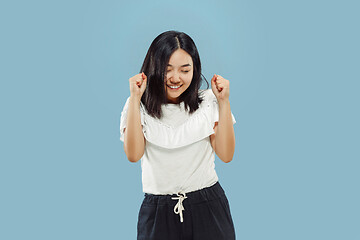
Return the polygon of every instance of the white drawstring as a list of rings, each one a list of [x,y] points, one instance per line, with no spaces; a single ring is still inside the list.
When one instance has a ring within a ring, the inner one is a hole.
[[[182,193],[184,194],[182,196],[181,193],[177,193],[177,196],[179,197],[172,197],[173,200],[178,200],[178,202],[175,206],[174,209],[174,213],[176,214],[180,214],[180,221],[183,222],[183,216],[182,211],[185,210],[182,204],[183,200],[185,200],[187,198],[186,193]]]

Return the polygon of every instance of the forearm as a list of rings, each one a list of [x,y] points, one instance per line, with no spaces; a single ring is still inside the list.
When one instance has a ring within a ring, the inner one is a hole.
[[[215,139],[216,145],[216,152],[218,156],[222,161],[226,162],[230,162],[233,158],[235,147],[235,137],[232,119],[230,104],[229,100],[220,100],[219,103],[219,118],[216,135]]]
[[[124,150],[130,162],[136,162],[143,156],[145,147],[144,135],[143,135],[141,122],[140,109],[140,99],[134,98],[135,97],[130,97],[128,110],[126,127],[124,135]]]

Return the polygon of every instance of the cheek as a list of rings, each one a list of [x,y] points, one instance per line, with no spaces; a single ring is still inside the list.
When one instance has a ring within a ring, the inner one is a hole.
[[[191,82],[193,77],[193,74],[188,74],[184,79],[184,83],[185,81],[187,85],[188,83],[188,86]]]

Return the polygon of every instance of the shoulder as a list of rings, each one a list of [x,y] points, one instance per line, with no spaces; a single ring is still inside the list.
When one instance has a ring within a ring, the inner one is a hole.
[[[203,101],[202,101],[201,106],[202,108],[206,108],[208,112],[209,111],[217,105],[217,99],[215,95],[212,90],[213,89],[203,89],[199,90],[199,96],[202,97]]]
[[[207,102],[216,101],[216,97],[213,92],[212,89],[200,89],[199,92],[199,96],[201,96],[205,102]]]

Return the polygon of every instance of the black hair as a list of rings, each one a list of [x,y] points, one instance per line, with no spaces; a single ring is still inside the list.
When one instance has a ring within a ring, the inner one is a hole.
[[[147,77],[147,86],[142,96],[141,101],[144,105],[149,115],[160,119],[162,115],[161,109],[161,105],[167,103],[167,98],[164,86],[165,76],[168,62],[173,52],[179,49],[183,49],[185,51],[192,57],[193,65],[193,77],[190,85],[179,97],[180,102],[184,101],[185,109],[191,113],[195,112],[199,108],[199,104],[204,100],[198,93],[199,88],[200,89],[202,78],[206,81],[208,90],[209,84],[205,77],[201,74],[201,64],[199,54],[194,41],[186,33],[177,31],[166,31],[157,36],[150,45],[142,66],[140,72],[144,72]]]

